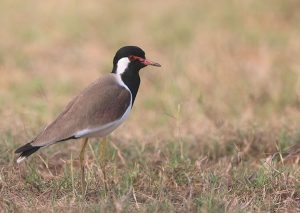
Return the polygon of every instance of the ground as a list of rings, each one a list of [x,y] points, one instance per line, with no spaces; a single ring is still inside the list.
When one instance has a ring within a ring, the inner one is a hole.
[[[0,5],[0,183],[0,211],[9,212],[170,212],[300,212],[300,59],[300,2],[295,0],[199,1],[108,1],[41,1],[1,0]],[[162,64],[162,68],[149,67],[141,71],[142,83],[129,119],[109,137],[105,167],[101,166],[99,152],[100,139],[91,139],[86,155],[86,172],[87,188],[85,193],[81,191],[79,157],[81,141],[72,141],[55,145],[42,150],[20,165],[16,164],[15,149],[28,142],[58,114],[72,97],[94,80],[111,71],[112,58],[118,48],[128,44],[141,46],[145,51],[147,57]]]

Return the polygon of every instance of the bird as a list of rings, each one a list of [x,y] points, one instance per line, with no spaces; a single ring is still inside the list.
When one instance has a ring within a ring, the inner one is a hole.
[[[111,72],[92,83],[69,102],[61,113],[34,138],[28,143],[16,149],[15,153],[20,154],[16,162],[20,163],[37,151],[42,148],[72,139],[83,139],[83,144],[80,153],[80,163],[82,170],[82,177],[84,180],[84,168],[83,164],[84,158],[84,151],[89,139],[95,137],[104,138],[108,135],[124,122],[128,116],[133,106],[140,84],[140,80],[139,71],[143,68],[149,65],[158,67],[162,67],[159,63],[146,59],[144,50],[137,46],[124,46],[117,51],[113,59],[113,67]]]

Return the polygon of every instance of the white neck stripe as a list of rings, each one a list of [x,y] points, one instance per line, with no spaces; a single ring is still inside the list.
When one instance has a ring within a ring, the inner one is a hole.
[[[130,61],[127,57],[123,57],[125,58],[122,58],[118,61],[117,66],[116,74],[120,74],[119,75],[123,73],[124,73],[127,68],[129,63],[130,63]]]

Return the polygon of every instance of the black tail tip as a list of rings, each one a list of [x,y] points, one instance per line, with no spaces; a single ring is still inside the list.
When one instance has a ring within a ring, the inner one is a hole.
[[[39,146],[33,146],[29,143],[28,143],[23,146],[19,148],[14,152],[17,153],[21,153],[17,161],[18,163],[22,161],[35,152],[41,147]]]

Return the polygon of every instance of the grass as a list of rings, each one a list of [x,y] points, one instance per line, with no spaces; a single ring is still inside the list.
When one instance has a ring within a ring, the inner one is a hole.
[[[48,1],[41,3],[35,1],[3,0],[0,4],[0,155],[0,211],[9,212],[175,212],[300,212],[299,158],[300,148],[300,78],[299,49],[300,19],[299,2],[295,0],[239,1],[180,1],[147,3],[134,0],[120,3],[111,1],[63,2]],[[147,68],[141,72],[142,82],[134,107],[129,119],[111,135],[107,155],[106,171],[108,191],[105,190],[103,170],[99,162],[99,139],[90,141],[86,158],[87,191],[84,197],[81,191],[79,159],[80,141],[59,144],[40,151],[21,165],[16,164],[14,150],[34,137],[50,121],[58,114],[69,100],[96,78],[110,71],[112,58],[118,47],[128,44],[138,45],[146,50],[147,56],[163,65],[161,69]]]

